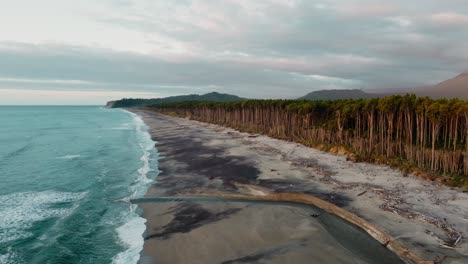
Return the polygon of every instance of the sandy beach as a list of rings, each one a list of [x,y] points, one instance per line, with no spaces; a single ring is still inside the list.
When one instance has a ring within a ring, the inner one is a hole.
[[[225,193],[258,195],[280,192],[305,193],[324,199],[357,215],[382,229],[425,259],[442,263],[465,263],[468,258],[468,194],[458,190],[402,174],[388,167],[347,161],[345,157],[326,153],[297,144],[262,136],[242,133],[223,127],[132,109],[131,111],[141,115],[148,126],[152,137],[157,143],[160,173],[155,184],[147,192],[146,197],[171,196],[204,193]],[[312,263],[376,263],[371,253],[366,253],[344,242],[347,238],[340,239],[339,235],[349,231],[331,233],[338,224],[328,229],[323,227],[334,221],[315,217],[312,209],[285,206],[233,203],[170,202],[142,205],[147,224],[143,254],[140,263]],[[380,256],[386,256],[377,263],[397,263],[388,252],[379,252]],[[373,244],[366,240],[366,245]]]

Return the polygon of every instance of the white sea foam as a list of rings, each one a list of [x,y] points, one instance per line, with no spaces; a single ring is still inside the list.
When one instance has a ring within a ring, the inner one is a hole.
[[[133,129],[131,124],[127,123],[123,123],[125,124],[121,124],[120,126],[109,128],[112,130],[131,130]]]
[[[120,240],[122,241],[126,248],[126,250],[116,255],[113,260],[113,263],[118,264],[122,264],[137,263],[140,257],[140,253],[143,247],[144,242],[142,234],[144,233],[145,229],[145,225],[146,219],[139,217],[132,217],[128,222],[121,226],[117,228],[117,232]]]
[[[70,214],[76,207],[76,204],[67,208],[53,208],[53,204],[68,202],[75,203],[84,197],[87,193],[72,193],[47,191],[45,192],[30,192],[16,193],[0,196],[0,212],[2,212],[0,216],[0,243],[26,238],[32,236],[32,233],[27,230],[36,222],[55,217],[63,218]]]
[[[142,167],[138,169],[138,178],[135,180],[138,182],[145,185],[152,182],[152,180],[147,177],[148,172],[153,171],[153,170],[150,165],[150,161],[151,152],[148,150],[144,150],[145,148],[141,143],[140,146],[144,152],[140,159],[143,163]],[[140,188],[138,189],[142,189],[144,188]],[[143,190],[141,191],[145,191],[147,190]]]
[[[117,264],[126,263],[137,263],[140,257],[140,253],[143,248],[144,241],[143,234],[146,228],[145,225],[146,220],[138,215],[136,212],[137,205],[130,205],[130,212],[122,218],[126,219],[125,223],[116,229],[120,240],[125,249],[125,251],[118,253],[113,259],[113,263]],[[142,152],[140,160],[143,164],[139,171],[133,185],[129,188],[132,194],[124,200],[129,200],[136,197],[141,196],[145,193],[149,185],[153,181],[148,177],[148,173],[154,170],[151,165],[157,154],[154,147],[155,143],[148,132],[148,128],[139,115],[131,113],[133,119],[134,127],[139,145]]]
[[[66,160],[79,158],[82,156],[79,154],[74,154],[70,155],[66,155],[58,157],[56,158],[59,159],[66,159]]]
[[[10,246],[4,254],[0,254],[0,264],[13,264],[24,263],[24,262],[20,256],[15,251],[14,252]]]
[[[131,113],[134,121],[135,127],[140,148],[143,153],[139,160],[143,162],[143,166],[138,170],[138,176],[136,179],[136,185],[133,191],[138,195],[143,195],[146,190],[148,184],[154,180],[148,178],[148,173],[152,171],[151,165],[151,161],[157,157],[152,157],[152,155],[156,155],[154,147],[155,143],[148,132],[148,128],[144,122],[141,117],[135,114]]]

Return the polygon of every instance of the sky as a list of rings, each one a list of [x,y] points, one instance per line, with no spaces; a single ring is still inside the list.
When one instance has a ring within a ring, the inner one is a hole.
[[[98,0],[14,0],[0,0],[0,104],[102,104],[109,100],[125,97],[149,98],[185,94],[200,94],[214,91],[254,98],[296,98],[314,90],[333,89],[365,89],[380,90],[431,85],[468,71],[468,0],[321,0]]]

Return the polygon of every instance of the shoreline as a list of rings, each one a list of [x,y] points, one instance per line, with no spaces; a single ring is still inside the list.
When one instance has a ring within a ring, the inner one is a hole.
[[[459,263],[468,256],[468,246],[465,240],[468,220],[462,216],[468,215],[468,195],[438,184],[411,177],[405,177],[399,172],[384,166],[346,161],[345,157],[329,154],[297,144],[261,136],[238,132],[234,130],[204,123],[166,116],[138,109],[129,110],[141,115],[158,147],[158,151],[164,152],[160,161],[161,177],[155,185],[151,186],[145,196],[170,196],[187,193],[205,193],[221,191],[233,194],[258,195],[279,192],[292,192],[310,194],[328,201],[353,213],[381,228],[411,250],[428,260],[440,260],[444,259],[444,263]],[[158,227],[157,213],[143,206],[144,216],[147,220],[147,233],[151,233],[151,227]],[[146,239],[141,263],[150,262],[148,255],[155,246],[154,241]],[[183,187],[165,176],[177,174],[177,182],[184,181]],[[455,248],[448,248],[450,243],[454,243],[460,238]]]
[[[141,155],[138,160],[143,164],[138,168],[135,182],[129,187],[130,195],[120,200],[122,202],[128,203],[129,205],[126,222],[116,228],[119,243],[125,245],[124,250],[115,255],[112,259],[112,264],[137,263],[140,258],[140,253],[143,248],[143,241],[140,239],[146,230],[145,224],[146,220],[142,215],[141,210],[137,205],[129,204],[129,200],[144,195],[154,182],[157,177],[158,170],[152,167],[158,164],[155,162],[158,157],[157,149],[155,149],[156,142],[153,141],[149,132],[149,128],[144,122],[141,116],[125,109],[120,109],[126,114],[130,115],[132,122],[132,127],[135,131],[135,135],[141,151]],[[153,174],[155,175],[155,179],[149,179]]]

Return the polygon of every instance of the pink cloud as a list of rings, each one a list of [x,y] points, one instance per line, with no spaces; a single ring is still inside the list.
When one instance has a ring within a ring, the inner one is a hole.
[[[385,64],[386,62],[377,58],[359,56],[351,54],[330,54],[314,58],[309,58],[305,57],[299,58],[263,57],[241,56],[224,59],[234,63],[259,67],[266,69],[290,72],[312,73],[326,69],[341,67],[348,65],[354,65],[360,67],[373,66],[379,64]]]
[[[249,65],[259,67],[266,69],[271,69],[284,71],[303,72],[318,69],[319,65],[310,63],[302,59],[279,58],[259,57],[240,57],[236,58],[232,58],[227,60],[239,64]]]
[[[468,16],[466,15],[455,13],[436,13],[438,14],[434,14],[431,16],[431,20],[436,24],[442,26],[468,26]]]
[[[358,17],[386,16],[393,14],[397,11],[397,7],[393,5],[389,4],[363,4],[359,5],[347,5],[339,7],[337,7],[337,10],[342,13],[349,16]]]
[[[55,105],[62,105],[85,104],[103,105],[106,101],[124,98],[158,98],[162,95],[152,92],[142,92],[120,91],[92,91],[70,90],[46,90],[42,89],[38,90],[34,89],[24,89],[0,88],[0,93],[2,96],[0,99],[0,105],[24,105],[37,104],[42,105],[46,104]]]

